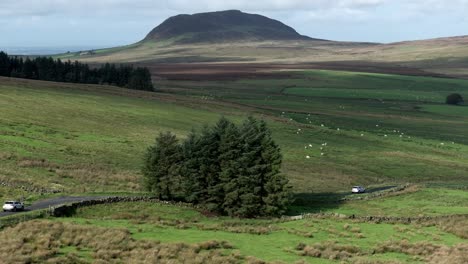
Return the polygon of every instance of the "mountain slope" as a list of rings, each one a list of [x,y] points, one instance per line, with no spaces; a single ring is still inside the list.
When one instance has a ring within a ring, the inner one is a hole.
[[[244,13],[236,10],[225,11],[195,14],[193,15],[178,15],[170,18],[154,29],[147,35],[144,41],[159,41],[172,40],[178,43],[224,42],[238,40],[254,40],[258,41],[269,40],[306,40],[311,38],[299,34],[292,28],[278,21],[260,15]]]
[[[278,21],[263,16],[244,13],[240,11],[222,11],[189,15],[180,15],[170,18],[154,29],[140,42],[127,46],[98,50],[88,53],[70,53],[57,55],[56,58],[84,61],[90,63],[142,63],[149,64],[174,63],[192,63],[197,62],[206,63],[233,62],[242,63],[251,62],[268,64],[275,63],[297,64],[316,63],[334,63],[360,66],[368,65],[374,73],[374,65],[385,67],[400,67],[411,68],[435,74],[461,78],[468,78],[468,36],[464,36],[384,44],[359,42],[345,42],[314,39],[298,34],[295,30]]]

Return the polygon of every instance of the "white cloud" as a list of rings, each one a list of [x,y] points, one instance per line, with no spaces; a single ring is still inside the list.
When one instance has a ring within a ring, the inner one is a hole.
[[[277,19],[297,29],[300,33],[314,37],[341,40],[380,41],[384,42],[446,35],[467,34],[467,24],[468,0],[235,0],[229,1],[215,0],[13,0],[0,0],[0,34],[9,37],[0,39],[0,43],[18,43],[44,41],[67,43],[74,43],[78,41],[106,44],[111,43],[130,43],[141,39],[151,29],[170,16],[182,13],[193,13],[233,9],[237,9],[251,13],[257,13]],[[74,36],[80,36],[77,40]]]
[[[301,11],[324,10],[338,8],[351,8],[361,9],[379,5],[389,0],[258,0],[254,1],[250,0],[225,1],[213,0],[201,0],[197,1],[189,0],[168,0],[164,1],[142,0],[39,0],[5,0],[0,2],[0,15],[8,16],[34,15],[38,16],[57,15],[70,13],[97,14],[121,12],[128,13],[141,13],[146,14],[153,12],[172,10],[177,10],[181,12],[194,12],[219,10],[234,9],[238,9],[248,11]]]

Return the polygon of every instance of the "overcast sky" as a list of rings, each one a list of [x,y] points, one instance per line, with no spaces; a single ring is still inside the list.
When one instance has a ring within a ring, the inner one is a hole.
[[[238,9],[246,12],[262,14],[281,21],[293,27],[300,33],[311,37],[338,40],[380,42],[390,42],[460,35],[468,35],[468,0],[234,0],[230,1],[210,0],[34,0],[0,0],[0,47],[20,47],[92,46],[101,47],[129,44],[143,39],[149,31],[170,16],[184,14],[232,9]]]

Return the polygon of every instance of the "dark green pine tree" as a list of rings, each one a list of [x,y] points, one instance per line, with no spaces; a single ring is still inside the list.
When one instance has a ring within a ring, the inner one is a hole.
[[[157,137],[155,145],[150,147],[147,152],[145,158],[145,163],[143,168],[144,184],[147,190],[155,194],[159,199],[170,200],[176,198],[178,190],[180,190],[180,183],[178,177],[178,168],[181,158],[181,148],[175,135],[169,132],[165,133],[162,133]]]
[[[258,121],[251,117],[244,121],[240,128],[240,140],[242,144],[242,156],[239,160],[241,166],[239,170],[238,181],[239,186],[238,190],[240,202],[240,206],[235,210],[233,210],[233,215],[241,217],[252,217],[259,216],[262,205],[262,199],[261,194],[262,190],[261,181],[262,174],[261,151],[261,146],[262,136],[259,132],[258,125]]]
[[[37,69],[35,64],[29,57],[24,61],[24,65],[22,71],[22,75],[25,77],[23,78],[32,79],[36,79],[37,77]]]
[[[262,172],[261,182],[263,189],[262,187],[261,195],[263,200],[260,214],[269,216],[274,215],[280,215],[285,213],[292,200],[292,194],[288,179],[284,175],[280,174],[282,159],[281,151],[278,145],[274,141],[272,137],[271,132],[268,128],[266,122],[262,120],[259,123],[259,132],[263,137],[261,142],[262,148],[262,161],[264,165]]]
[[[202,193],[206,192],[205,191],[206,187],[204,176],[200,172],[200,164],[201,148],[200,139],[198,135],[193,131],[192,131],[182,145],[182,161],[179,170],[179,174],[181,175],[182,181],[183,196],[187,202],[198,204],[202,202],[201,199]]]
[[[6,53],[2,52],[0,52],[0,76],[4,76],[9,77],[10,75],[10,61],[9,57]]]
[[[22,70],[24,66],[24,62],[23,58],[22,58],[15,57],[10,59],[10,65],[9,70],[11,78],[12,77],[19,78],[23,78]]]
[[[258,121],[251,116],[241,125],[241,139],[243,146],[242,150],[243,154],[240,160],[241,167],[238,180],[240,188],[239,189],[241,204],[235,215],[246,217],[264,216],[283,213],[290,201],[290,197],[287,179],[279,174],[282,159],[280,150],[271,137],[271,133],[264,121]]]
[[[200,135],[198,160],[199,162],[199,174],[201,177],[199,183],[198,183],[202,190],[199,197],[201,203],[210,211],[218,211],[219,207],[219,203],[217,195],[216,187],[219,183],[219,173],[220,169],[218,161],[219,153],[219,145],[220,141],[219,134],[213,129],[205,126]]]
[[[228,147],[233,147],[222,144],[230,144],[227,139],[235,126],[234,124],[224,117],[221,117],[212,129],[207,141],[211,141],[212,150],[211,148],[210,158],[213,162],[211,168],[212,170],[207,180],[208,185],[207,190],[207,199],[205,202],[209,210],[219,213],[224,213],[223,204],[225,200],[225,192],[224,188],[226,182],[223,180],[229,180],[229,178],[222,180],[222,171],[221,162],[226,162],[227,156],[222,154],[229,151]]]
[[[241,187],[238,178],[242,167],[241,160],[243,154],[242,149],[243,144],[240,140],[241,135],[238,127],[232,123],[229,123],[224,133],[221,137],[219,162],[220,166],[220,181],[221,181],[224,193],[224,197],[222,205],[222,212],[235,217],[242,206],[242,202],[240,199],[240,191]]]
[[[151,75],[148,69],[146,68],[141,68],[139,67],[134,70],[130,76],[128,86],[128,88],[138,90],[153,91],[154,88],[152,82]]]

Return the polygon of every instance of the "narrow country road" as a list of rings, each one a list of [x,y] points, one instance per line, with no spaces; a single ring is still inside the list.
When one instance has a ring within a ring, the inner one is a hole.
[[[56,206],[71,203],[83,201],[95,200],[108,198],[109,196],[65,196],[64,197],[60,197],[52,198],[35,202],[30,206],[26,207],[24,211],[20,212],[0,212],[0,218],[3,217],[11,215],[18,214],[24,212],[26,212],[49,208],[51,206]]]

